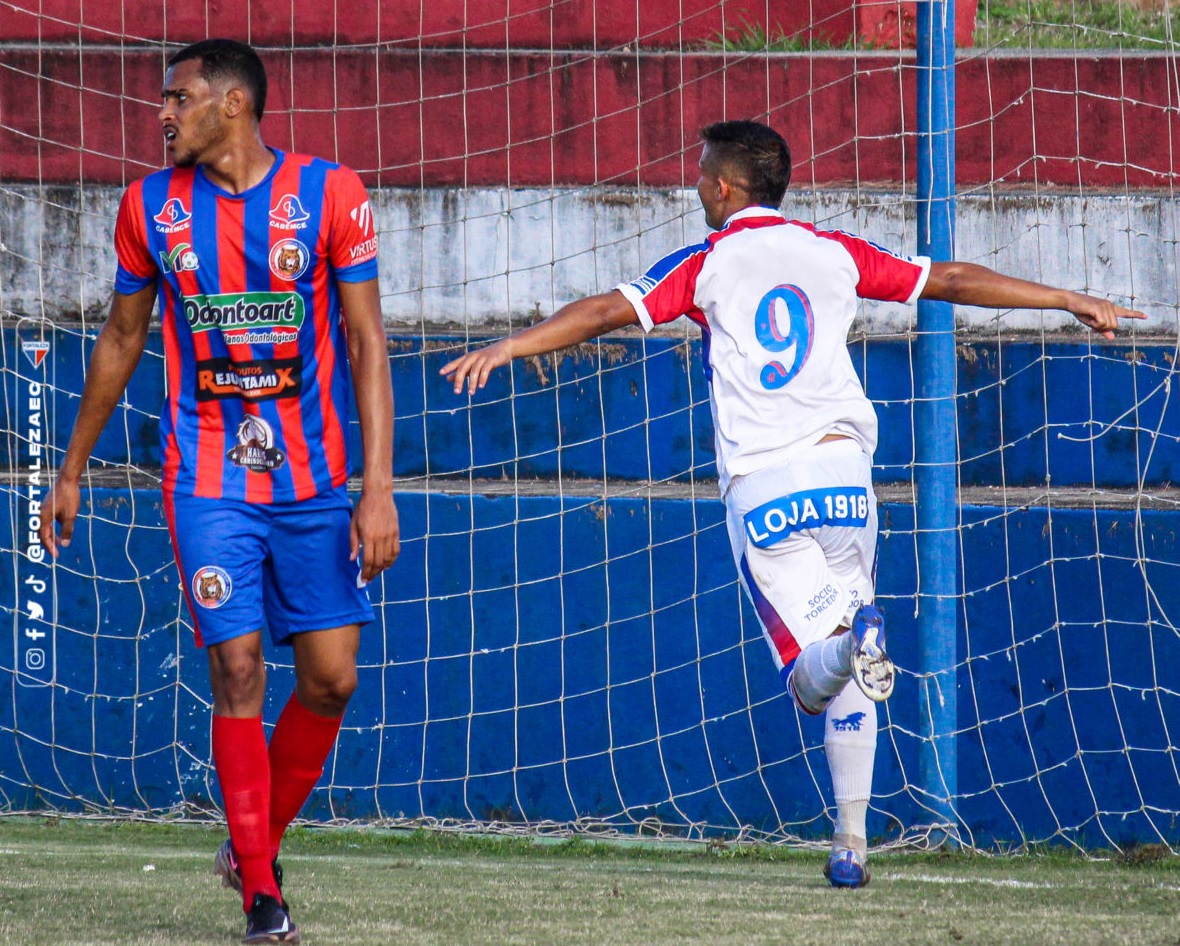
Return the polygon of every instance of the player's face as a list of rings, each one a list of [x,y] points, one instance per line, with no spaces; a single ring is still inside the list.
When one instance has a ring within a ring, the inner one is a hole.
[[[176,167],[189,167],[204,161],[213,149],[225,139],[226,133],[222,119],[222,105],[224,94],[210,85],[201,74],[200,60],[185,60],[167,71],[162,95],[164,100],[159,116],[170,157]]]
[[[700,159],[699,168],[700,173],[697,184],[698,197],[705,212],[706,222],[711,229],[719,229],[726,223],[721,210],[720,174],[715,162],[710,159],[709,146],[706,143]]]

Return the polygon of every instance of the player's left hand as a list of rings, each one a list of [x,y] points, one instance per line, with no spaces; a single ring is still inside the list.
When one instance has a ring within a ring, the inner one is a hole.
[[[469,394],[473,394],[486,385],[490,373],[496,368],[507,364],[513,359],[508,339],[502,339],[492,345],[469,352],[451,361],[442,367],[439,373],[453,382],[454,392],[460,394],[466,381]]]
[[[1095,332],[1108,339],[1113,339],[1120,319],[1146,319],[1146,314],[1140,311],[1125,308],[1107,300],[1081,294],[1075,294],[1076,298],[1071,303],[1069,310],[1078,320]]]
[[[351,523],[351,560],[356,561],[358,554],[362,554],[362,565],[361,578],[366,582],[371,581],[394,562],[400,553],[400,529],[397,509],[390,491],[363,491],[353,511]]]

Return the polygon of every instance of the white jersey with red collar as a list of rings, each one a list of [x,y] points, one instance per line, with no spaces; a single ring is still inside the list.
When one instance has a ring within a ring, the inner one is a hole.
[[[820,231],[810,224],[786,219],[777,210],[752,206],[732,215],[723,229],[658,261],[639,279],[617,287],[631,303],[646,331],[685,315],[700,325],[705,374],[710,386],[720,487],[723,496],[731,478],[780,464],[801,447],[811,446],[830,433],[854,439],[871,456],[877,440],[877,418],[856,374],[846,344],[859,298],[913,303],[925,287],[931,260],[897,255],[857,236],[838,231]]]

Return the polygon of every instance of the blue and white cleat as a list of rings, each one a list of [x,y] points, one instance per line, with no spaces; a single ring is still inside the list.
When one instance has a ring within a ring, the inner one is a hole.
[[[864,857],[851,848],[834,848],[824,869],[824,874],[833,888],[856,889],[869,885],[871,877],[865,865]]]
[[[855,641],[851,658],[852,678],[867,697],[875,702],[882,702],[888,699],[894,689],[895,668],[885,649],[885,626],[883,613],[873,605],[862,605],[854,615],[851,631]]]

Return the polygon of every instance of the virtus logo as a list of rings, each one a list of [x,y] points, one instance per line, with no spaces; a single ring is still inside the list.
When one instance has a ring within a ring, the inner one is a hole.
[[[350,218],[356,223],[359,230],[364,234],[371,234],[373,227],[373,221],[370,201],[366,200],[350,211]]]

